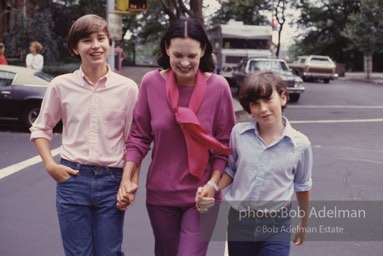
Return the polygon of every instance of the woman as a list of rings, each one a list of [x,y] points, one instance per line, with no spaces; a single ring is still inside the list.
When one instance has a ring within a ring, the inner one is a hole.
[[[5,46],[4,44],[0,42],[0,65],[8,65],[7,60],[5,56]]]
[[[40,71],[43,69],[44,62],[44,58],[43,55],[40,54],[42,50],[43,47],[40,42],[34,41],[30,43],[30,49],[29,47],[30,52],[26,57],[26,67]]]
[[[31,128],[31,138],[44,163],[47,173],[57,182],[56,195],[56,204],[62,240],[66,256],[89,255],[124,255],[121,248],[123,237],[124,212],[116,208],[116,194],[119,188],[124,166],[125,141],[128,136],[132,121],[133,108],[138,94],[138,87],[134,81],[111,71],[110,67],[106,62],[109,55],[112,40],[105,19],[95,15],[85,15],[76,20],[68,33],[67,44],[70,52],[81,60],[81,67],[74,72],[59,76],[52,80],[44,97],[39,115]],[[52,138],[52,130],[61,119],[63,123],[61,158],[60,163],[56,163],[51,154],[50,142]]]
[[[226,80],[221,76],[212,73],[214,66],[212,58],[212,47],[202,26],[195,18],[178,19],[171,24],[161,41],[161,54],[158,63],[162,69],[149,72],[142,79],[138,101],[135,107],[132,130],[127,143],[126,164],[124,169],[123,180],[118,195],[118,208],[124,209],[135,200],[134,192],[137,188],[138,175],[134,168],[139,164],[149,151],[151,143],[153,143],[152,155],[147,177],[147,196],[146,203],[155,239],[155,255],[175,256],[180,255],[206,255],[209,242],[200,239],[199,213],[195,206],[195,194],[198,186],[204,186],[206,195],[220,199],[221,193],[215,194],[215,189],[227,162],[227,156],[230,152],[228,145],[231,130],[235,123],[235,118],[230,88]]]

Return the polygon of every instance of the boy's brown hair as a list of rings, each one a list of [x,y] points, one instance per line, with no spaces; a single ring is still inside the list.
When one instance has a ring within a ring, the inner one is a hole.
[[[96,15],[92,14],[88,14],[81,17],[74,22],[71,27],[68,33],[67,40],[67,46],[69,50],[72,55],[77,56],[73,50],[77,47],[78,42],[82,39],[87,37],[93,33],[96,33],[101,31],[105,32],[109,40],[109,45],[112,45],[112,39],[108,29],[108,25],[105,19]]]
[[[242,86],[240,88],[239,97],[239,101],[241,105],[246,112],[251,113],[250,108],[250,103],[255,103],[259,99],[269,99],[275,89],[280,96],[284,93],[288,100],[288,91],[284,81],[280,76],[275,73],[271,71],[260,71],[252,74],[245,79]],[[282,106],[282,110],[286,108],[286,105]]]

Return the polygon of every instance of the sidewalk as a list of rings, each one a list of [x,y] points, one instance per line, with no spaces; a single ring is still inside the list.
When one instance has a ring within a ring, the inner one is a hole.
[[[363,72],[346,72],[344,77],[340,77],[337,79],[342,80],[352,80],[356,81],[367,82],[375,84],[383,84],[383,73],[377,73],[375,72],[370,74],[370,78],[368,81],[367,76],[367,74]]]

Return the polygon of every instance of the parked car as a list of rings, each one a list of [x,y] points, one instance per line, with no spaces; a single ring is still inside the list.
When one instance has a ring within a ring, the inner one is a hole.
[[[304,92],[305,88],[303,85],[303,80],[298,76],[293,74],[289,68],[287,64],[283,59],[271,58],[265,58],[254,57],[250,58],[245,58],[240,61],[238,65],[236,70],[233,75],[234,79],[239,91],[241,85],[245,77],[255,72],[260,71],[271,71],[275,72],[282,77],[287,87],[289,94],[289,98],[291,102],[298,102],[300,95]]]
[[[295,74],[299,75],[304,81],[317,80],[323,80],[325,84],[331,82],[329,81],[335,79],[339,76],[336,72],[336,65],[329,56],[311,55],[307,56],[299,56],[297,60],[293,61],[289,66]]]
[[[8,65],[0,65],[0,118],[13,119],[18,119],[25,127],[29,128],[37,117],[40,111],[41,103],[49,83],[54,78],[49,74],[24,67]]]

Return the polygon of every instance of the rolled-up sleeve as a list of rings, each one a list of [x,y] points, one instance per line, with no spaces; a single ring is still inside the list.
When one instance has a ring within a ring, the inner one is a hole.
[[[302,152],[301,158],[297,166],[297,168],[294,179],[294,190],[297,192],[307,191],[311,190],[312,186],[312,170],[313,160],[312,149],[310,144],[308,144],[308,145]]]
[[[45,138],[51,141],[53,134],[53,129],[60,120],[61,118],[61,109],[60,111],[61,105],[58,103],[60,102],[59,95],[54,85],[53,80],[46,92],[40,109],[40,113],[30,129],[31,134],[30,139],[32,140],[38,138]]]
[[[237,154],[235,150],[237,147],[235,144],[235,134],[234,129],[232,133],[231,133],[229,145],[232,150],[233,150],[231,154],[230,154],[228,158],[228,162],[224,172],[232,178],[234,179],[234,178],[236,171],[236,165],[235,165],[237,157]]]

